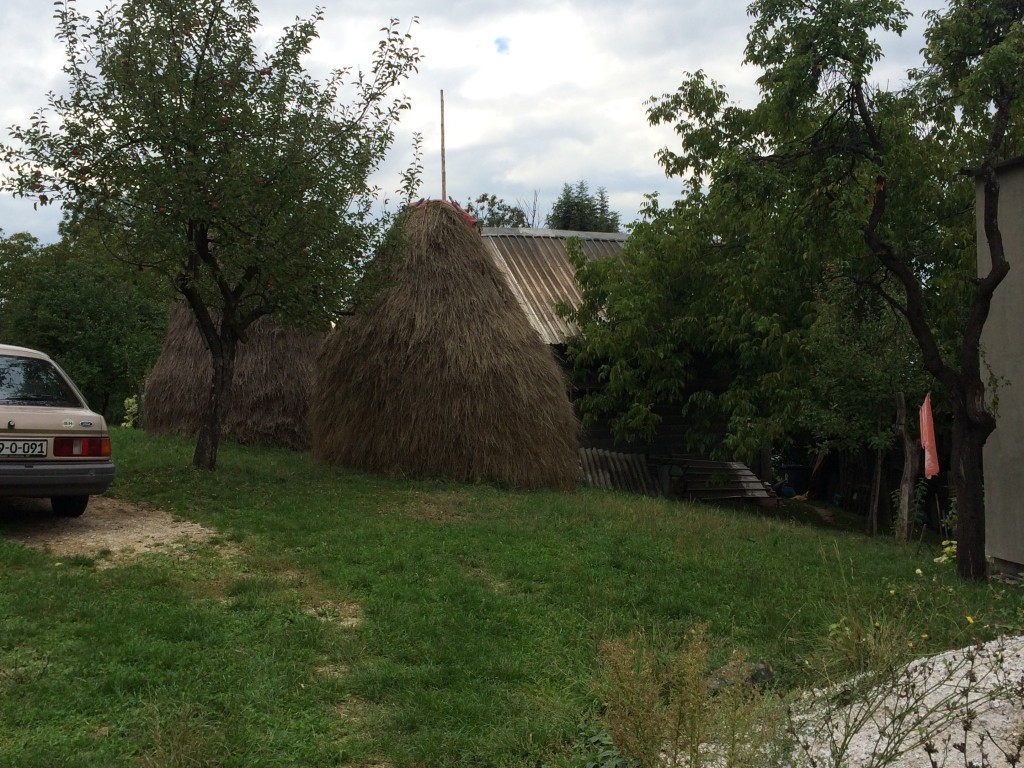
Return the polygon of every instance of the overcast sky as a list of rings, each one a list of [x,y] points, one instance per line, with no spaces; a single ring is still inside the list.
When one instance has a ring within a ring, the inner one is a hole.
[[[462,203],[486,191],[512,202],[531,202],[536,191],[541,220],[565,184],[585,179],[593,190],[604,186],[624,223],[635,219],[645,193],[659,192],[664,199],[674,199],[681,184],[665,178],[653,155],[659,147],[673,143],[670,130],[647,125],[645,99],[676,89],[684,72],[701,69],[726,86],[735,101],[753,103],[755,71],[740,64],[749,22],[745,3],[732,0],[521,0],[515,4],[490,0],[265,0],[259,3],[267,47],[296,15],[309,16],[318,2],[326,11],[319,38],[308,60],[308,69],[319,78],[334,67],[369,65],[380,28],[393,17],[412,25],[410,30],[424,57],[419,73],[401,89],[413,99],[385,169],[375,181],[388,193],[398,186],[397,171],[409,163],[412,132],[422,133],[424,153],[423,196],[441,197],[439,92],[444,89],[448,194]],[[44,105],[47,91],[63,89],[63,52],[54,39],[53,5],[47,0],[4,0],[0,6],[0,45],[6,64],[0,84],[0,123],[4,142],[11,124],[24,124],[35,109]],[[45,242],[55,240],[60,211],[52,207],[34,212],[31,202],[0,196],[0,227],[7,235],[26,230]],[[903,39],[885,42],[889,56],[879,71],[882,78],[899,83],[906,68],[919,62],[923,8],[937,7],[938,1],[912,0],[907,4],[916,15]],[[88,12],[107,3],[96,0],[78,0],[78,9]]]

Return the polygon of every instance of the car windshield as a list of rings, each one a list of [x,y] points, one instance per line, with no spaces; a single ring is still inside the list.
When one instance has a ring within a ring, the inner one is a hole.
[[[81,407],[82,404],[74,391],[57,369],[48,361],[36,358],[7,355],[0,355],[0,403],[17,404],[29,404],[60,407]]]

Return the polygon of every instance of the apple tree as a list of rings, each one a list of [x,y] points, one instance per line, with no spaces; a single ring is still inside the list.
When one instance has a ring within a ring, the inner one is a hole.
[[[253,0],[125,0],[90,18],[77,10],[74,0],[56,2],[57,37],[64,45],[69,88],[47,96],[47,103],[24,125],[13,127],[0,156],[10,168],[1,187],[40,205],[62,204],[69,227],[80,223],[101,234],[101,245],[110,257],[159,274],[190,307],[212,359],[213,376],[193,460],[196,467],[215,469],[221,419],[230,396],[236,350],[254,321],[271,313],[286,322],[323,326],[342,307],[363,258],[382,228],[372,209],[378,193],[369,180],[393,142],[395,126],[408,101],[392,92],[417,69],[419,53],[396,19],[383,28],[369,69],[338,69],[321,81],[310,76],[303,65],[324,15],[320,9],[286,28],[270,51],[259,51],[255,41],[261,27]]]
[[[759,68],[759,100],[749,107],[731,101],[724,87],[702,72],[687,74],[677,90],[649,101],[649,120],[672,125],[682,147],[659,152],[666,173],[684,181],[685,196],[666,208],[653,199],[620,264],[585,267],[580,280],[588,292],[579,317],[585,334],[576,355],[600,363],[607,379],[622,378],[622,389],[636,388],[630,407],[643,422],[645,406],[664,394],[680,396],[680,383],[703,367],[712,373],[713,392],[686,393],[686,405],[697,417],[713,408],[732,448],[747,449],[776,440],[801,416],[812,376],[811,331],[828,296],[827,281],[839,278],[882,301],[905,324],[917,348],[906,364],[918,362],[937,384],[953,418],[951,479],[957,498],[958,573],[965,578],[985,577],[982,447],[997,423],[986,399],[979,343],[993,295],[1008,271],[998,215],[998,163],[1024,151],[1021,96],[1024,85],[1024,6],[1014,0],[952,0],[944,10],[930,13],[922,64],[897,85],[878,83],[874,71],[883,54],[880,35],[903,33],[909,13],[899,0],[754,0],[744,62]],[[983,190],[982,218],[993,265],[988,274],[977,276],[974,213],[976,179]],[[613,329],[643,329],[651,343],[632,343]]]

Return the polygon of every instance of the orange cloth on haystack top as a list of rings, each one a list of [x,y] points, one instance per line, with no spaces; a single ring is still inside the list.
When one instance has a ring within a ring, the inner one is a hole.
[[[921,440],[924,451],[924,475],[927,480],[939,473],[939,464],[937,455],[930,397],[930,391],[926,396],[920,410],[920,430]]]

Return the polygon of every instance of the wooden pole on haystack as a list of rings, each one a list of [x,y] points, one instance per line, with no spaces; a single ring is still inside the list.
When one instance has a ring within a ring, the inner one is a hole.
[[[445,143],[445,122],[444,99],[443,88],[440,92],[441,124],[440,122],[441,138],[441,170],[442,192],[441,199],[447,202],[446,181],[446,166]]]

